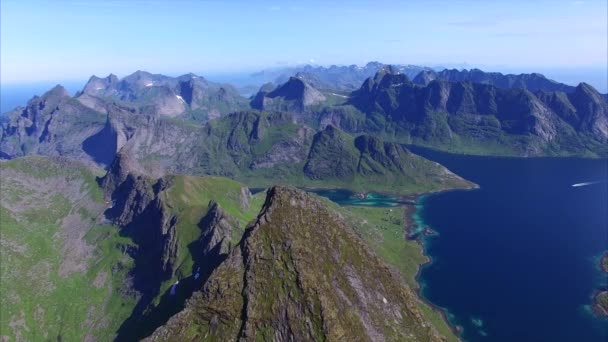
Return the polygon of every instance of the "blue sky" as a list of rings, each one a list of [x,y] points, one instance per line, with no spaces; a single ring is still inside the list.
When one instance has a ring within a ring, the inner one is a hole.
[[[5,84],[38,81],[85,79],[91,74],[106,75],[111,72],[121,76],[139,69],[168,74],[235,72],[300,63],[335,64],[362,64],[373,59],[389,63],[436,65],[455,65],[462,63],[487,69],[532,70],[587,68],[605,71],[607,55],[607,0],[559,1],[478,1],[472,0],[382,1],[185,1],[89,0],[61,1],[1,0],[0,34],[1,82]]]

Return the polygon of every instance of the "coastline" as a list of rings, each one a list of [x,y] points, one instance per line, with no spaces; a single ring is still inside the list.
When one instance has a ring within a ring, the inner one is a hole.
[[[413,204],[404,204],[405,209],[404,218],[404,236],[407,240],[413,233],[416,236],[412,239],[420,246],[422,254],[428,261],[418,265],[418,269],[415,277],[416,285],[415,291],[419,299],[432,310],[438,313],[457,339],[462,341],[462,328],[449,320],[449,311],[433,303],[424,296],[422,292],[421,279],[421,271],[433,263],[433,257],[429,255],[422,240],[427,235],[425,234],[426,228],[417,227],[417,222],[418,212],[423,205],[424,199],[431,195],[444,192],[459,190],[472,190],[480,187],[476,183],[475,186],[469,189],[448,189],[440,191],[432,192],[416,195],[407,196],[407,200],[413,200]]]

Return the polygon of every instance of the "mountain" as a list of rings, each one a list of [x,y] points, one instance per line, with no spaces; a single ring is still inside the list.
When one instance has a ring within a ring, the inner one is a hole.
[[[260,110],[269,110],[293,112],[302,112],[311,106],[324,102],[326,98],[322,93],[310,85],[304,79],[297,77],[290,77],[288,81],[280,85],[271,91],[267,91],[262,89],[258,92],[251,102],[251,107]],[[267,88],[267,86],[262,88]]]
[[[40,97],[36,96],[24,107],[11,112],[5,119],[0,130],[0,157],[9,158],[31,154],[39,154],[55,156],[67,156],[84,161],[95,162],[95,158],[104,159],[100,162],[108,162],[104,155],[93,156],[95,151],[91,151],[84,142],[100,132],[104,135],[107,115],[84,106],[78,101],[71,97],[63,87],[57,86]]]
[[[207,124],[201,133],[195,134],[196,140],[193,145],[178,152],[166,151],[152,160],[144,155],[136,158],[143,169],[154,169],[155,160],[163,160],[167,166],[165,172],[223,176],[233,178],[255,187],[263,187],[275,184],[287,184],[312,187],[343,187],[360,191],[387,189],[401,193],[408,193],[450,188],[471,187],[469,183],[438,165],[411,153],[402,147],[384,144],[381,140],[370,137],[355,138],[332,127],[316,133],[311,128],[295,122],[292,114],[278,113],[241,112],[232,114]],[[348,164],[332,163],[338,147],[351,153]],[[345,166],[349,171],[349,177],[341,177]],[[128,151],[131,145],[127,144],[124,150],[131,154],[136,154]]]
[[[81,97],[71,98],[62,87],[58,86],[43,95],[30,100],[25,108],[14,111],[2,123],[0,134],[0,157],[7,159],[33,154],[52,156],[63,156],[104,167],[109,166],[118,151],[129,141],[142,144],[142,139],[151,139],[156,140],[155,144],[150,140],[145,141],[147,148],[146,152],[149,156],[157,149],[173,150],[178,147],[170,144],[180,143],[192,131],[191,126],[164,116],[143,113],[136,107],[98,99],[93,107],[82,104]]]
[[[422,192],[424,188],[432,184],[438,188],[448,188],[454,186],[468,187],[468,184],[440,165],[425,159],[412,153],[400,144],[385,142],[375,137],[367,135],[362,135],[355,138],[330,125],[314,136],[313,142],[303,171],[306,176],[312,180],[318,180],[331,181],[340,184],[355,184],[362,188],[372,188],[371,184],[390,184],[393,189],[406,188],[413,192]]]
[[[0,199],[0,224],[2,228],[2,254],[0,291],[2,339],[19,341],[36,340],[109,340],[134,305],[134,299],[129,289],[129,270],[134,261],[128,252],[132,247],[130,242],[120,236],[117,228],[106,221],[103,214],[108,205],[104,200],[102,192],[95,180],[100,171],[66,158],[33,156],[0,162],[0,180],[2,184],[2,195]]]
[[[330,158],[331,151],[321,149],[311,156],[311,148],[320,146],[314,140],[316,131],[305,124],[296,121],[298,115],[284,112],[236,112],[203,125],[145,113],[142,109],[119,102],[99,101],[93,109],[82,104],[78,97],[74,99],[59,87],[39,98],[33,99],[25,109],[13,113],[3,125],[0,141],[0,150],[7,159],[32,154],[67,157],[107,168],[119,153],[130,158],[137,169],[150,176],[161,177],[167,174],[217,175],[233,178],[254,186],[268,186],[276,183],[306,186],[322,186],[337,185],[362,191],[374,188],[393,189],[392,180],[401,180],[400,192],[404,193],[464,186],[469,186],[455,175],[444,179],[439,167],[429,165],[398,168],[386,168],[379,163],[372,173],[356,172],[348,179],[339,179],[339,169],[327,169],[322,172],[313,168],[314,159]],[[310,93],[317,94],[316,90],[308,88],[300,79],[293,79],[292,83],[279,87],[275,93],[285,95],[279,98],[309,103]],[[419,165],[419,159],[408,153],[394,155],[406,165]],[[358,159],[362,153],[355,148],[354,138],[348,137],[346,148],[356,151],[355,155]],[[420,168],[438,170],[427,175],[417,172]],[[301,96],[293,100],[290,94],[299,92]]]
[[[352,93],[348,105],[329,109],[321,113],[320,122],[331,122],[350,132],[365,132],[401,142],[419,144],[457,152],[517,155],[608,155],[608,105],[602,95],[590,86],[583,83],[576,87],[572,93],[538,91],[534,93],[524,89],[502,89],[492,85],[466,82],[452,82],[436,80],[425,86],[414,85],[405,75],[386,69],[365,81],[360,89]]]
[[[173,317],[146,340],[157,341],[172,339],[186,341],[202,340],[340,340],[412,340],[441,341],[441,337],[425,318],[418,306],[418,299],[402,280],[359,239],[342,215],[329,208],[326,202],[316,197],[291,188],[274,187],[269,190],[263,209],[255,222],[248,227],[241,241],[211,275],[200,291],[195,292],[182,311]]]
[[[466,82],[486,84],[492,85],[498,88],[507,89],[515,88],[520,89],[526,89],[532,92],[540,91],[553,92],[559,91],[569,93],[574,91],[576,87],[557,82],[547,78],[541,74],[537,73],[513,75],[515,74],[504,74],[496,72],[485,72],[478,69],[464,70],[450,69],[445,69],[439,72],[432,70],[426,70],[422,71],[412,79],[413,83],[425,86],[434,80],[440,80],[452,82]]]
[[[167,116],[185,116],[200,121],[216,118],[226,113],[244,108],[246,104],[246,99],[240,96],[235,88],[230,85],[214,83],[192,73],[176,77],[170,77],[157,74],[153,74],[143,71],[138,71],[119,80],[116,76],[111,74],[105,78],[91,77],[83,89],[76,97],[84,104],[95,109],[94,102],[99,99],[104,99],[123,102],[137,106],[142,112]]]
[[[105,175],[99,170],[66,158],[29,156],[0,163],[3,196],[0,200],[3,255],[0,300],[2,307],[0,322],[3,338],[19,340],[53,339],[62,340],[137,340],[175,326],[196,303],[207,295],[217,294],[216,302],[230,313],[240,299],[248,334],[255,330],[258,322],[274,322],[273,329],[301,334],[308,329],[330,337],[339,332],[390,337],[406,335],[438,339],[437,327],[446,336],[453,337],[437,313],[421,302],[408,286],[424,258],[416,242],[404,240],[402,213],[393,218],[385,208],[342,208],[318,197],[290,188],[277,187],[254,195],[243,185],[225,178],[172,175],[156,178],[141,173],[128,155],[120,154]],[[277,303],[289,308],[290,318],[307,317],[323,325],[300,325],[297,320],[283,320],[283,311],[260,309],[269,297],[261,293],[271,294]],[[196,320],[185,324],[199,330],[204,327]],[[276,291],[261,291],[259,287],[278,286]],[[258,311],[267,315],[256,321]],[[371,239],[369,246],[359,236]],[[251,286],[243,287],[245,278]],[[222,292],[207,291],[216,288]]]
[[[0,162],[2,193],[0,201],[0,224],[2,228],[2,253],[0,293],[2,338],[12,340],[133,340],[129,337],[147,330],[151,333],[159,325],[141,325],[142,321],[165,320],[178,310],[174,303],[184,300],[189,288],[203,282],[214,267],[240,239],[247,223],[255,218],[263,203],[263,195],[252,196],[246,187],[230,179],[211,177],[169,176],[157,179],[132,171],[127,160],[119,159],[102,179],[103,171],[66,158],[35,156]],[[169,289],[177,279],[182,281],[178,298],[169,296]],[[200,279],[192,279],[198,267]]]
[[[287,82],[291,76],[298,75],[299,78],[304,79],[315,88],[325,90],[331,90],[349,92],[357,89],[366,78],[371,76],[387,65],[379,62],[370,62],[363,66],[352,65],[346,66],[339,66],[333,65],[328,67],[307,65],[296,67],[283,68],[264,70],[252,75],[255,78],[261,80],[260,83],[273,82],[277,84],[281,84]],[[395,65],[401,72],[412,78],[422,71],[432,71],[432,68],[414,65]]]

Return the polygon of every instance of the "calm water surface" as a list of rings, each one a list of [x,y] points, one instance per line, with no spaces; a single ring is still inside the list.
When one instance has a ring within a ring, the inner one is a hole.
[[[433,260],[420,274],[423,295],[433,303],[448,310],[453,324],[463,327],[466,341],[608,341],[608,321],[595,318],[590,312],[589,305],[594,289],[607,286],[607,280],[597,266],[599,256],[608,246],[608,160],[534,158],[528,159],[460,156],[412,148],[416,152],[441,163],[460,175],[479,184],[481,189],[469,191],[454,191],[423,197],[419,218],[439,234],[424,240],[426,250]],[[582,187],[571,185],[585,183]]]

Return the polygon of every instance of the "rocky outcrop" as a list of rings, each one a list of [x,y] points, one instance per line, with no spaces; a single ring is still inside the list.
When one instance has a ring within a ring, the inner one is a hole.
[[[268,191],[266,202],[257,220],[246,232],[242,240],[229,256],[212,274],[201,290],[195,293],[187,303],[185,309],[173,317],[146,340],[153,341],[171,340],[190,341],[205,339],[215,339],[224,341],[287,340],[354,340],[375,341],[394,340],[441,341],[440,337],[419,311],[417,297],[402,281],[398,275],[381,261],[353,232],[340,215],[328,208],[324,201],[314,196],[292,188],[274,187]]]
[[[226,255],[231,251],[233,247],[231,243],[232,235],[235,231],[237,225],[230,216],[227,215],[217,202],[211,201],[206,215],[201,221],[199,225],[202,231],[201,238],[202,253],[204,256],[211,255],[221,256],[222,255]]]

